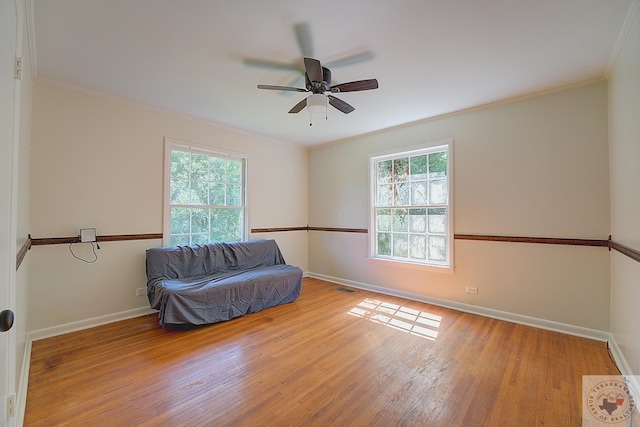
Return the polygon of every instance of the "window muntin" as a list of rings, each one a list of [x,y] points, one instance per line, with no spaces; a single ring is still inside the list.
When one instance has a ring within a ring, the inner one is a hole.
[[[372,174],[372,228],[371,239],[372,257],[428,265],[451,266],[452,241],[450,195],[450,178],[451,164],[449,144],[371,158]]]
[[[240,241],[245,239],[246,210],[245,197],[246,158],[219,153],[209,152],[204,149],[190,147],[169,143],[168,156],[168,207],[167,212],[168,222],[165,226],[166,234],[165,243],[169,245],[188,245],[227,241]]]

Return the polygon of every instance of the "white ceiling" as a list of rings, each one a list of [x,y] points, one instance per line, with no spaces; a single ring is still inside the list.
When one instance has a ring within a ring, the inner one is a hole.
[[[269,0],[32,0],[36,78],[152,105],[262,135],[307,146],[325,143],[493,102],[604,77],[632,0]],[[261,59],[302,65],[302,55],[293,26],[303,22],[311,31],[314,57],[325,63],[363,52],[371,52],[374,58],[356,64],[331,67],[334,83],[377,77],[381,88],[365,92],[344,93],[337,95],[356,108],[348,116],[330,107],[326,121],[323,114],[314,114],[312,120],[306,109],[295,115],[286,112],[308,94],[257,90],[256,84],[289,85],[296,79],[296,72],[247,66],[245,59]]]

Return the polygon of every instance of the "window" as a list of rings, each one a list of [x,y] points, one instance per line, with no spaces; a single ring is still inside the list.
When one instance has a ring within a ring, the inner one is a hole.
[[[227,241],[240,241],[245,239],[246,231],[246,211],[245,196],[246,158],[228,153],[217,153],[201,147],[198,148],[173,141],[167,140],[165,152],[165,245],[188,245]]]
[[[452,254],[451,171],[451,141],[446,144],[371,158],[371,172],[372,210],[370,239],[371,256],[374,258],[428,265],[451,267]]]

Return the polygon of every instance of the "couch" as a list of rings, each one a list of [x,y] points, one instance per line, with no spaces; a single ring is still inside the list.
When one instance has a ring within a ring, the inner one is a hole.
[[[286,264],[278,246],[273,239],[241,242],[153,248],[146,251],[147,294],[151,308],[158,310],[159,322],[162,327],[175,326],[204,325],[228,320],[277,305],[292,302],[298,297],[301,291],[303,273],[300,268]]]

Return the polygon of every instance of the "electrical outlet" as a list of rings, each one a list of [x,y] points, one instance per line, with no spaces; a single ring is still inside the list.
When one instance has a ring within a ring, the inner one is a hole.
[[[7,397],[7,417],[14,417],[16,414],[16,394],[12,394]]]
[[[136,291],[136,296],[146,296],[147,294],[147,288],[143,287],[144,288],[137,288]]]
[[[467,286],[465,289],[466,293],[474,294],[478,294],[478,288],[476,287],[471,286]]]

